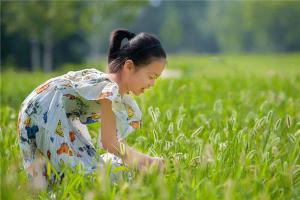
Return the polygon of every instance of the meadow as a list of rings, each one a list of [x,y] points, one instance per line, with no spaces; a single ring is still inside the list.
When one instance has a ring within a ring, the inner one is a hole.
[[[22,165],[22,161],[16,131],[16,123],[19,106],[25,97],[37,86],[51,77],[62,74],[67,70],[72,69],[72,65],[50,74],[8,71],[1,72],[1,127],[0,131],[1,175],[1,199],[140,199],[299,199],[300,195],[300,54],[233,55],[171,55],[168,59],[168,70],[180,70],[180,76],[159,78],[153,89],[136,98],[143,113],[143,126],[128,137],[128,143],[143,152],[153,156],[161,156],[165,158],[167,166],[165,173],[159,173],[151,169],[147,175],[132,171],[133,177],[130,181],[126,177],[114,183],[110,182],[109,173],[100,171],[85,177],[80,173],[71,173],[67,171],[62,183],[46,191],[32,191]],[[97,130],[101,124],[95,124],[88,126],[94,141],[97,141]],[[103,71],[105,64],[101,63],[93,66]],[[88,65],[76,66],[76,69],[90,67]],[[119,171],[129,170],[122,167]]]

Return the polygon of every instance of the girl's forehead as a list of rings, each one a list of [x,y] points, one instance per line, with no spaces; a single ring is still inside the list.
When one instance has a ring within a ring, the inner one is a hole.
[[[158,59],[153,61],[146,67],[150,73],[156,73],[157,75],[161,75],[160,74],[163,70],[166,64],[166,60],[164,59]]]
[[[154,74],[158,76],[161,74],[164,69],[164,68],[166,64],[166,63],[165,59],[157,59],[146,65],[138,68],[137,72],[140,73],[150,74]]]

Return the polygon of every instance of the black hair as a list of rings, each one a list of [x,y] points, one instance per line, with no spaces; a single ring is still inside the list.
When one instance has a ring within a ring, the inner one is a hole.
[[[150,64],[154,59],[158,59],[162,58],[166,59],[166,54],[158,38],[154,35],[147,33],[142,32],[138,34],[136,34],[125,29],[117,29],[112,32],[110,36],[110,40],[108,56],[108,67],[110,73],[114,73],[121,70],[126,60],[131,59],[138,68],[144,65]],[[129,41],[122,46],[122,41],[126,38]]]

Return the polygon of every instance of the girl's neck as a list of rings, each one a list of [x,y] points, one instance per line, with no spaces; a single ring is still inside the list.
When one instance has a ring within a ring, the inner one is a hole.
[[[115,84],[116,82],[119,88],[119,92],[122,97],[125,93],[127,93],[128,92],[125,86],[124,88],[124,84],[125,85],[122,81],[121,74],[119,73],[107,73],[109,79],[115,82]]]

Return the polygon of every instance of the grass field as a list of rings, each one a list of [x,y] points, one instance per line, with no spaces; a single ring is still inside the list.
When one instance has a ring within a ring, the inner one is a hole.
[[[63,72],[49,74],[7,71],[1,74],[1,127],[0,131],[1,173],[1,199],[49,199],[54,196],[58,199],[202,199],[299,199],[300,195],[300,54],[270,54],[266,55],[192,55],[170,56],[167,68],[180,70],[182,75],[175,78],[160,78],[154,88],[136,99],[143,113],[143,128],[131,134],[128,138],[128,143],[141,151],[154,156],[163,156],[168,164],[165,174],[160,174],[153,171],[146,175],[133,172],[133,181],[121,180],[114,185],[109,182],[108,174],[97,172],[85,178],[80,173],[68,174],[61,184],[56,186],[50,191],[31,191],[27,178],[22,168],[22,162],[16,134],[16,121],[19,105],[29,92],[42,82]],[[92,136],[96,142],[98,123],[89,127]]]

